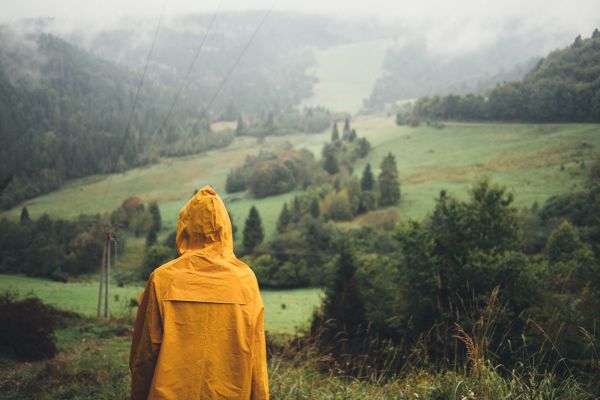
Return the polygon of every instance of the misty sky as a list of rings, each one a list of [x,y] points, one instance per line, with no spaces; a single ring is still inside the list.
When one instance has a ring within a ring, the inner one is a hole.
[[[572,29],[576,27],[589,28],[600,20],[600,0],[413,0],[409,1],[395,0],[344,1],[334,0],[275,0],[221,0],[221,10],[268,9],[273,5],[278,10],[294,11],[351,17],[372,16],[387,20],[396,18],[411,21],[423,21],[449,22],[470,19],[476,19],[488,21],[500,21],[515,18],[523,18],[546,23],[558,24],[560,28]],[[1,0],[0,5],[0,19],[4,21],[22,18],[46,16],[91,19],[116,19],[129,15],[151,15],[160,13],[164,0],[105,0],[97,1],[65,0]],[[203,12],[215,10],[220,0],[167,0],[166,14],[173,15],[194,12]]]
[[[320,14],[357,20],[360,24],[367,16],[388,24],[400,21],[402,25],[411,27],[425,36],[430,50],[440,53],[455,53],[473,50],[492,43],[497,36],[508,29],[521,29],[525,35],[541,31],[548,39],[548,48],[540,49],[540,55],[556,47],[566,46],[578,33],[588,38],[595,27],[600,27],[600,0],[376,0],[354,1],[322,0],[166,0],[166,18],[188,13],[214,12],[218,8],[223,11],[273,9],[277,11],[294,11],[312,14]],[[104,0],[98,1],[66,0],[0,0],[0,22],[9,22],[31,17],[58,17],[62,21],[56,24],[55,29],[66,29],[70,26],[78,26],[88,30],[113,24],[125,17],[143,18],[148,23],[158,17],[165,0]],[[510,24],[516,20],[519,24]]]

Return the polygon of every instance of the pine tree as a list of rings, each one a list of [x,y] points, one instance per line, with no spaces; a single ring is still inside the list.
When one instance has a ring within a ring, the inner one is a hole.
[[[592,37],[593,39],[600,38],[600,31],[596,28],[593,32]]]
[[[292,216],[288,208],[287,202],[285,202],[277,222],[277,230],[279,233],[283,233],[288,225],[291,223],[292,217]]]
[[[364,306],[357,281],[355,276],[357,269],[357,264],[355,256],[349,245],[345,244],[340,246],[339,253],[339,257],[335,265],[333,280],[327,287],[324,308],[325,319],[333,319],[339,327],[349,332],[353,332],[363,324],[365,319],[364,310]]]
[[[250,252],[258,245],[263,242],[264,236],[264,232],[260,216],[255,206],[252,206],[246,219],[243,234],[243,245],[246,251]]]
[[[23,225],[27,224],[31,221],[29,213],[27,207],[23,207],[21,212],[20,219],[20,224]]]
[[[369,191],[373,190],[374,184],[374,176],[373,176],[370,164],[368,162],[363,171],[361,181],[361,189],[364,191]]]
[[[149,211],[152,216],[152,221],[153,221],[151,230],[156,230],[154,231],[158,232],[161,230],[162,224],[160,210],[157,203],[155,202],[151,202],[149,206]]]
[[[293,200],[291,214],[291,221],[295,223],[299,222],[302,216],[302,209],[299,197],[295,196]]]
[[[314,218],[318,218],[320,214],[320,206],[319,202],[317,198],[313,198],[310,204],[309,210],[312,217]]]
[[[153,229],[151,229],[148,233],[146,237],[146,247],[149,247],[153,245],[157,242],[157,234],[155,230]]]
[[[357,138],[358,137],[355,129],[352,129],[348,135],[348,141],[350,142],[354,142]]]
[[[572,45],[572,47],[576,48],[581,46],[583,42],[581,36],[582,35],[578,35],[575,39]]]
[[[561,261],[568,261],[569,259],[573,259],[575,253],[583,247],[579,234],[578,229],[566,220],[564,220],[559,226],[552,231],[548,238],[546,246],[546,253],[550,262],[555,263]]]
[[[331,176],[339,172],[339,166],[336,157],[335,153],[335,149],[332,145],[326,144],[325,145],[322,152],[323,156],[323,167]]]
[[[379,177],[380,203],[383,206],[394,205],[398,203],[400,199],[400,186],[398,178],[398,172],[395,158],[390,151],[381,163],[381,171]]]
[[[349,139],[349,135],[351,130],[350,127],[350,120],[348,116],[345,117],[345,118],[343,130],[343,138],[347,140]]]
[[[333,142],[338,141],[340,137],[339,138],[339,133],[337,123],[336,121],[333,125],[332,129],[332,133],[331,140]]]
[[[236,132],[236,136],[240,136],[244,135],[246,130],[242,116],[238,116],[236,129],[235,134]]]

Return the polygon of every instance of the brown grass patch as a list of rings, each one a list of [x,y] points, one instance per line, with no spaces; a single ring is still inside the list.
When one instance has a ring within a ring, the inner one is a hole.
[[[488,170],[480,165],[473,165],[475,166],[463,167],[448,167],[438,168],[414,174],[408,177],[408,181],[413,184],[418,184],[433,181],[441,181],[458,183],[470,181],[470,176],[484,173]]]
[[[499,172],[540,168],[562,164],[566,162],[575,161],[581,156],[570,152],[576,146],[564,144],[552,146],[534,152],[514,152],[502,154],[489,159],[485,164],[488,169]]]
[[[235,130],[237,126],[237,122],[235,121],[221,121],[219,122],[215,122],[211,124],[211,130],[214,132],[220,132],[226,130]]]

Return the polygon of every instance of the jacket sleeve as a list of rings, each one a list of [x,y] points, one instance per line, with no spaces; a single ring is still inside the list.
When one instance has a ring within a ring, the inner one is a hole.
[[[141,296],[134,329],[129,363],[132,379],[132,392],[131,399],[136,400],[147,399],[154,373],[155,366],[162,339],[162,320],[156,293],[155,285],[151,276],[145,289]]]
[[[254,331],[252,349],[252,383],[251,400],[269,400],[269,394],[266,349],[266,342],[264,328],[264,307],[261,301],[260,303],[260,309],[256,321]]]

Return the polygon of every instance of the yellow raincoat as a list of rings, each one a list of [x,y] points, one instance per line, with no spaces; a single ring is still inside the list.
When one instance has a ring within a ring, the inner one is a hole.
[[[255,275],[249,267],[234,256],[231,223],[223,202],[212,188],[204,187],[181,210],[177,230],[176,242],[180,257],[165,264],[153,272],[141,297],[134,330],[129,364],[132,375],[132,399],[171,399],[175,400],[202,399],[269,399],[266,359],[266,350],[263,319],[264,309]]]

